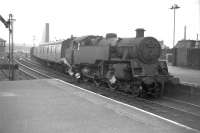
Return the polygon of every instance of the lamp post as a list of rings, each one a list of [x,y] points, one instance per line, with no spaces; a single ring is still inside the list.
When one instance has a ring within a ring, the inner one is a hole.
[[[175,13],[176,9],[181,8],[176,4],[172,5],[172,7],[170,9],[174,10],[174,22],[173,35],[173,48],[175,45]]]

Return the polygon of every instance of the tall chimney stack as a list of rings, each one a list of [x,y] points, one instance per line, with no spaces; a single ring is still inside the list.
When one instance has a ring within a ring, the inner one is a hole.
[[[49,23],[46,23],[45,26],[45,42],[49,42]]]
[[[146,31],[142,28],[138,28],[137,30],[136,28],[136,38],[140,37],[144,37],[144,31]]]
[[[49,23],[45,23],[45,27],[44,27],[41,41],[43,43],[48,43],[49,41]]]
[[[184,26],[184,40],[186,40],[186,26]]]

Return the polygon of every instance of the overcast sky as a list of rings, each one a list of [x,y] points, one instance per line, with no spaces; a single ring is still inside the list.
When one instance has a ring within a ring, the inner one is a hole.
[[[135,37],[135,28],[142,28],[146,29],[145,36],[151,36],[155,37],[159,40],[164,40],[165,45],[172,47],[173,34],[173,11],[169,9],[174,3],[178,4],[181,8],[176,11],[176,41],[184,38],[184,25],[187,25],[187,39],[196,39],[196,34],[200,32],[200,9],[198,9],[198,5],[200,5],[200,0],[5,0],[1,0],[0,14],[6,19],[8,19],[9,12],[13,14],[16,20],[14,24],[14,41],[17,43],[26,43],[33,44],[33,36],[36,36],[36,43],[40,42],[45,23],[50,23],[50,40],[69,38],[72,33],[75,36],[90,35],[88,34],[105,36],[106,33],[112,32],[116,33],[120,37]],[[8,31],[1,22],[0,25],[0,38],[8,40]]]

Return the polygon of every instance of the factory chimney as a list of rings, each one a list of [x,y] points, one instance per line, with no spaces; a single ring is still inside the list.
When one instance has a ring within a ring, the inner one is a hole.
[[[42,43],[50,42],[49,41],[49,23],[46,23],[44,29],[42,39]]]
[[[46,32],[45,37],[45,42],[49,42],[49,23],[46,23],[45,26],[45,34]]]
[[[136,28],[136,38],[140,37],[144,37],[144,31],[146,31],[142,28],[138,28],[137,30]]]
[[[184,26],[184,40],[186,40],[186,26]]]

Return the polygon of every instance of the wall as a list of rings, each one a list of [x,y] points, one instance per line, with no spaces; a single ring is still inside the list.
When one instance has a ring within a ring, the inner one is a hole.
[[[176,48],[174,49],[173,50],[173,65],[175,66],[179,66],[200,69],[200,48]]]
[[[186,48],[176,48],[176,65],[179,66],[187,66],[187,56],[188,54],[187,53],[188,49]]]
[[[195,68],[200,69],[200,48],[192,48],[194,49],[189,49],[188,52],[188,66],[192,68]]]

